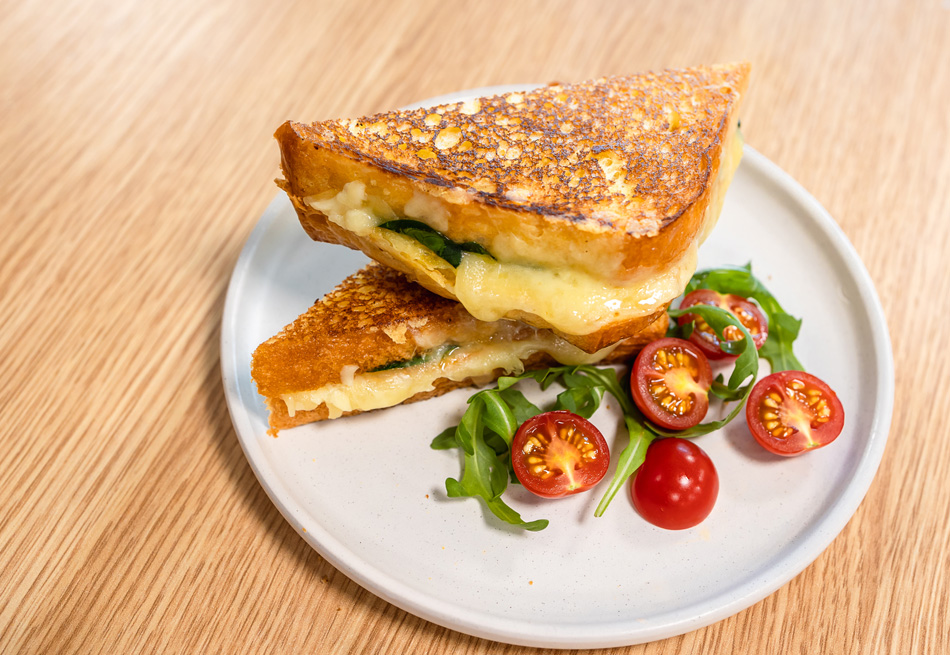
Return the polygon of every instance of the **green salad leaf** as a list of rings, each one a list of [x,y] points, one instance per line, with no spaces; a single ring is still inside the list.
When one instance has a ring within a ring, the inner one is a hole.
[[[519,426],[526,421],[536,415],[543,411],[525,398],[522,392],[516,389],[508,388],[503,389],[499,387],[499,395],[502,400],[507,403],[513,414]]]
[[[490,253],[478,243],[472,242],[457,243],[428,225],[419,221],[408,219],[397,219],[382,223],[378,227],[403,234],[418,241],[454,267],[459,267],[463,252],[470,252],[491,257]]]
[[[624,421],[629,437],[628,443],[618,457],[615,471],[604,494],[595,510],[595,516],[599,518],[603,515],[610,503],[629,478],[639,469],[645,459],[647,449],[655,436],[645,427],[646,423],[642,416],[637,417],[625,414]]]
[[[456,436],[457,426],[451,426],[435,437],[430,444],[430,447],[435,450],[448,450],[454,448],[462,448]]]
[[[713,381],[709,391],[718,398],[727,402],[741,400],[744,398],[744,389],[740,387],[735,389],[729,387],[723,380],[723,375],[719,374]]]
[[[507,487],[509,476],[509,445],[518,425],[514,412],[506,403],[498,390],[490,389],[475,394],[470,398],[468,407],[457,427],[448,429],[435,438],[431,446],[436,449],[459,447],[464,451],[463,472],[459,479],[449,478],[445,481],[447,495],[452,498],[469,497],[480,497],[491,512],[501,520],[529,531],[541,530],[548,525],[548,521],[544,519],[527,522],[514,510],[503,501],[501,497]]]

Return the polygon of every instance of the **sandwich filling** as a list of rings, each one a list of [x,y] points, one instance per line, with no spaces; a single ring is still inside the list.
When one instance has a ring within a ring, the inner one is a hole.
[[[421,241],[402,233],[381,227],[385,223],[407,218],[396,214],[383,198],[370,192],[361,181],[350,181],[342,189],[304,198],[304,202],[325,215],[329,221],[369,241],[399,260],[406,262],[436,285],[451,294],[475,317],[484,321],[496,321],[518,311],[537,316],[553,329],[572,335],[588,335],[615,323],[654,314],[681,293],[696,268],[698,246],[715,225],[727,189],[741,157],[742,141],[735,129],[723,150],[718,173],[711,190],[712,197],[696,242],[689,245],[684,254],[661,270],[648,271],[628,285],[618,286],[580,269],[527,262],[500,238],[484,245],[485,253],[462,249],[458,266],[451,264]],[[437,231],[444,220],[439,214],[443,210],[434,199],[418,196],[404,208],[406,214]]]
[[[611,346],[593,354],[586,353],[547,331],[535,330],[529,338],[513,339],[514,332],[524,333],[524,326],[514,327],[503,322],[496,333],[484,340],[460,345],[445,343],[405,362],[397,362],[362,373],[357,366],[346,366],[341,372],[341,382],[325,385],[316,389],[283,394],[279,397],[286,403],[289,416],[293,417],[297,411],[313,410],[325,403],[331,420],[351,411],[366,411],[397,405],[416,395],[434,390],[436,381],[443,379],[458,382],[469,379],[481,384],[497,376],[497,370],[509,375],[523,373],[526,360],[536,353],[546,353],[564,365],[592,364],[603,360],[617,345]]]

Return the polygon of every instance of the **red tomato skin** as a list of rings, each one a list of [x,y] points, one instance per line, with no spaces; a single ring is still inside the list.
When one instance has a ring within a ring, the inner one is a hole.
[[[717,306],[730,311],[738,317],[736,310],[741,310],[747,317],[747,322],[742,322],[750,332],[756,349],[760,349],[767,339],[768,335],[768,323],[764,314],[756,304],[743,297],[732,294],[721,294],[711,289],[698,289],[688,293],[681,303],[679,308],[684,309],[697,304],[705,304]],[[689,340],[697,345],[710,360],[734,360],[738,356],[729,354],[721,350],[719,338],[714,332],[710,335],[694,328]],[[678,318],[678,323],[682,325],[694,319],[694,315],[683,315]]]
[[[591,423],[582,417],[565,410],[544,412],[529,419],[520,426],[512,441],[511,447],[512,467],[518,480],[528,491],[542,498],[557,498],[582,492],[591,488],[603,479],[608,469],[610,456],[608,446],[601,432]],[[533,433],[570,425],[581,432],[597,452],[597,458],[574,471],[575,481],[579,486],[572,489],[568,488],[568,481],[563,473],[543,479],[531,472],[524,452],[525,444]]]
[[[638,470],[631,484],[631,495],[634,506],[643,518],[655,526],[670,530],[680,530],[694,527],[707,518],[715,505],[719,490],[719,478],[713,462],[703,450],[690,440],[677,438],[664,438],[653,441],[648,448],[644,462]]]
[[[746,407],[746,420],[752,436],[766,450],[774,454],[786,457],[796,456],[825,446],[837,439],[843,428],[845,416],[843,405],[829,385],[817,377],[802,371],[780,371],[772,374],[758,381],[751,391]],[[831,418],[813,431],[814,440],[810,443],[807,438],[799,432],[786,439],[772,436],[763,424],[760,413],[764,399],[770,390],[777,390],[787,386],[790,379],[799,379],[808,387],[818,389],[830,408]]]
[[[683,430],[700,423],[708,411],[708,391],[712,381],[712,372],[708,360],[700,349],[690,341],[671,337],[666,337],[647,344],[637,356],[631,374],[630,384],[632,400],[649,421],[663,428],[671,430]],[[704,390],[702,394],[694,397],[694,405],[689,412],[681,416],[666,411],[660,407],[650,393],[649,386],[651,378],[656,376],[656,372],[651,370],[653,357],[658,351],[671,348],[681,350],[694,358],[697,371],[694,379]]]

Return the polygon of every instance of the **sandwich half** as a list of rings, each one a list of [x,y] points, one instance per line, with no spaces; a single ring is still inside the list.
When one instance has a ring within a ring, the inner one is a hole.
[[[620,362],[632,357],[644,344],[663,336],[667,327],[666,313],[636,335],[593,354],[584,352],[549,331],[506,319],[490,323],[473,318],[461,305],[430,292],[391,269],[374,262],[349,277],[278,334],[260,345],[253,354],[251,374],[269,409],[271,433],[302,424],[425,399],[457,388],[488,383],[503,374],[516,374],[528,369],[563,364]]]
[[[284,178],[277,183],[287,192],[307,233],[315,240],[346,245],[400,271],[434,293],[459,301],[478,320],[516,319],[551,331],[590,354],[647,328],[682,291],[695,269],[698,247],[717,221],[725,194],[742,153],[737,113],[748,83],[748,63],[673,70],[546,87],[420,109],[393,111],[364,118],[306,124],[287,122],[277,130]]]

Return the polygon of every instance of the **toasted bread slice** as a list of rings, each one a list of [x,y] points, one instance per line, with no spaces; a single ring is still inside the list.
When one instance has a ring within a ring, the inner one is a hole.
[[[717,221],[727,187],[742,155],[737,128],[739,105],[748,84],[748,63],[665,71],[548,87],[415,110],[394,111],[360,119],[326,121],[309,125],[287,122],[276,131],[285,179],[277,183],[287,191],[308,234],[316,240],[344,244],[403,272],[433,292],[460,302],[480,320],[517,319],[552,331],[589,353],[646,328],[683,289],[695,268],[697,247]],[[451,248],[464,244],[456,263],[447,260],[438,246],[447,242]],[[406,219],[425,225],[430,234],[405,228]]]
[[[429,398],[457,388],[488,383],[503,374],[554,365],[624,361],[632,356],[646,343],[662,336],[667,328],[666,314],[640,333],[594,355],[586,354],[553,334],[509,319],[487,324],[474,318],[459,304],[432,293],[406,279],[402,274],[374,262],[346,279],[282,331],[256,348],[252,361],[252,376],[270,411],[269,423],[273,431],[307,423]]]

